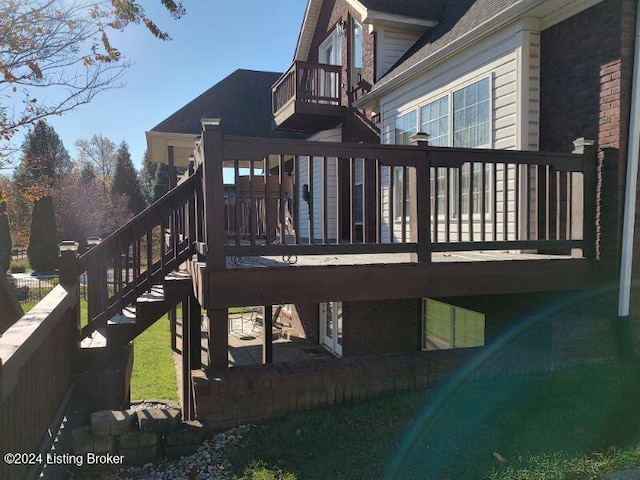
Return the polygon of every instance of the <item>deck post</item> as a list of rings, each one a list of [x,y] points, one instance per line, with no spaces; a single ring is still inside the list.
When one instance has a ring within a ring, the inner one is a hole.
[[[598,258],[599,248],[598,244],[599,242],[598,233],[599,219],[597,215],[598,199],[598,194],[597,190],[598,182],[598,164],[597,149],[594,141],[579,138],[574,141],[574,148],[573,153],[583,155],[583,194],[584,198],[583,211],[583,257],[593,259]]]
[[[191,349],[191,326],[192,306],[191,296],[182,300],[182,309],[183,313],[182,326],[182,381],[182,395],[183,417],[186,420],[192,420],[194,416],[191,371],[192,367],[191,362],[192,358]]]
[[[69,318],[73,319],[74,329],[77,333],[78,348],[80,347],[81,331],[80,306],[80,285],[78,279],[77,265],[78,251],[78,243],[74,241],[63,241],[59,246],[60,255],[59,260],[59,279],[60,285],[68,291],[75,291],[76,297],[76,304],[69,314]]]
[[[203,119],[202,147],[204,152],[203,179],[204,185],[205,233],[207,248],[207,270],[212,271],[217,271],[225,269],[225,209],[223,175],[223,136],[218,119]]]
[[[191,369],[198,369],[202,367],[202,357],[201,353],[202,349],[202,337],[201,333],[202,317],[202,313],[200,304],[197,298],[191,293],[189,301],[189,311],[188,320],[190,324],[189,329],[190,336],[189,340],[190,344],[190,365]]]
[[[88,320],[90,321],[97,316],[99,312],[103,311],[106,305],[108,292],[107,275],[104,258],[100,256],[93,259],[90,266],[87,271],[87,283],[88,315]],[[91,237],[87,239],[87,251],[101,244],[102,239],[98,237]]]
[[[430,163],[430,157],[428,148],[429,144],[429,134],[419,132],[411,137],[412,144],[424,148],[425,156],[424,161],[416,162],[416,166],[412,174],[409,179],[409,191],[410,197],[409,202],[411,210],[410,215],[410,223],[411,241],[415,242],[417,246],[416,254],[412,254],[412,261],[416,261],[420,263],[431,263],[431,237],[430,226],[431,222],[430,179],[431,168]]]
[[[219,371],[226,370],[228,366],[228,313],[227,309],[213,309],[209,308],[207,311],[209,322],[209,353],[211,364],[212,371]]]
[[[273,314],[272,305],[265,305],[264,308],[263,337],[262,362],[264,364],[269,364],[273,362]]]

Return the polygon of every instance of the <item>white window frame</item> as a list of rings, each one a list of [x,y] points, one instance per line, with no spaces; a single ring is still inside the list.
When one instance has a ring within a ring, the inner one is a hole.
[[[422,350],[427,351],[466,348],[475,348],[484,346],[486,343],[486,315],[479,312],[427,298],[422,298],[422,305],[421,327],[422,333]],[[442,344],[440,348],[428,348],[427,333],[427,316],[427,302],[431,302],[449,310],[449,339],[441,339]],[[472,345],[464,345],[462,346],[456,345],[456,326],[461,323],[465,322],[464,317],[468,315],[477,317],[476,321],[481,322],[482,328],[482,333],[481,340]]]
[[[421,102],[418,106],[417,113],[417,121],[416,125],[420,125],[421,132],[425,122],[423,118],[424,108],[447,97],[447,144],[441,146],[456,147],[460,145],[455,145],[453,128],[454,126],[454,107],[453,102],[454,94],[474,85],[484,81],[488,81],[489,101],[488,109],[489,115],[488,124],[489,132],[489,143],[476,146],[472,148],[491,148],[493,144],[492,119],[493,119],[493,97],[491,94],[493,87],[493,78],[492,74],[487,74],[476,78],[461,85],[451,89],[446,93],[434,97],[425,102]],[[487,209],[484,220],[490,220],[493,216],[493,207],[492,191],[490,187],[492,179],[491,175],[492,171],[485,166],[485,196]],[[449,192],[451,198],[457,198],[457,191],[458,183],[456,174],[453,170],[449,180]],[[458,219],[458,214],[455,202],[451,202],[449,214],[451,219]],[[442,208],[438,208],[438,219],[446,218]],[[462,211],[462,220],[469,220],[469,212]],[[480,213],[472,213],[474,220],[481,220]],[[465,185],[469,185],[465,178],[469,178],[468,172],[463,178],[463,190]],[[432,180],[431,189],[435,193],[435,186]],[[467,170],[470,170],[470,164],[467,164]],[[433,203],[437,198],[432,199],[432,209]],[[466,194],[468,198],[469,193],[468,188]],[[465,194],[464,189],[462,194],[464,199]],[[474,202],[474,207],[479,203]],[[468,199],[465,205],[469,205]]]

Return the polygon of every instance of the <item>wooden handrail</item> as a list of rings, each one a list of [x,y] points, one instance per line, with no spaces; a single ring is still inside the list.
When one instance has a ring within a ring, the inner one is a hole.
[[[85,338],[141,295],[187,259],[193,252],[193,245],[203,239],[197,238],[201,229],[197,228],[202,221],[202,209],[194,209],[202,188],[202,168],[198,168],[157,201],[79,258],[77,264],[77,275],[87,272],[88,312],[88,323],[81,331],[81,337]]]

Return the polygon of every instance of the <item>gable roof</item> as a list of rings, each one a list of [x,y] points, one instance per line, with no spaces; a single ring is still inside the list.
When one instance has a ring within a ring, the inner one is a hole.
[[[376,24],[390,24],[423,32],[437,24],[449,0],[343,0],[348,4],[361,16],[360,20],[365,23]],[[325,0],[308,0],[293,60],[306,60],[307,58],[322,7]]]
[[[290,132],[280,132],[275,130],[275,124],[272,111],[271,87],[282,74],[275,72],[267,72],[239,69],[234,72],[184,106],[154,127],[151,131],[184,134],[200,134],[202,130],[201,118],[220,118],[222,131],[229,134],[258,137],[301,138],[301,135]]]
[[[509,7],[521,2],[521,0],[448,0],[442,18],[436,27],[425,34],[392,66],[382,79],[380,84],[400,74],[422,60],[430,56],[456,39],[463,36]]]

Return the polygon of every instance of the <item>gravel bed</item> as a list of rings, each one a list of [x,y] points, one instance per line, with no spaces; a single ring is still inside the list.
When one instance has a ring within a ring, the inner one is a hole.
[[[212,438],[206,439],[195,454],[181,458],[175,461],[164,460],[154,463],[150,463],[140,467],[126,467],[108,477],[129,480],[139,479],[170,480],[192,480],[225,479],[232,478],[230,462],[225,457],[225,448],[230,446],[237,445],[246,433],[255,426],[249,425],[243,425],[217,434]]]

